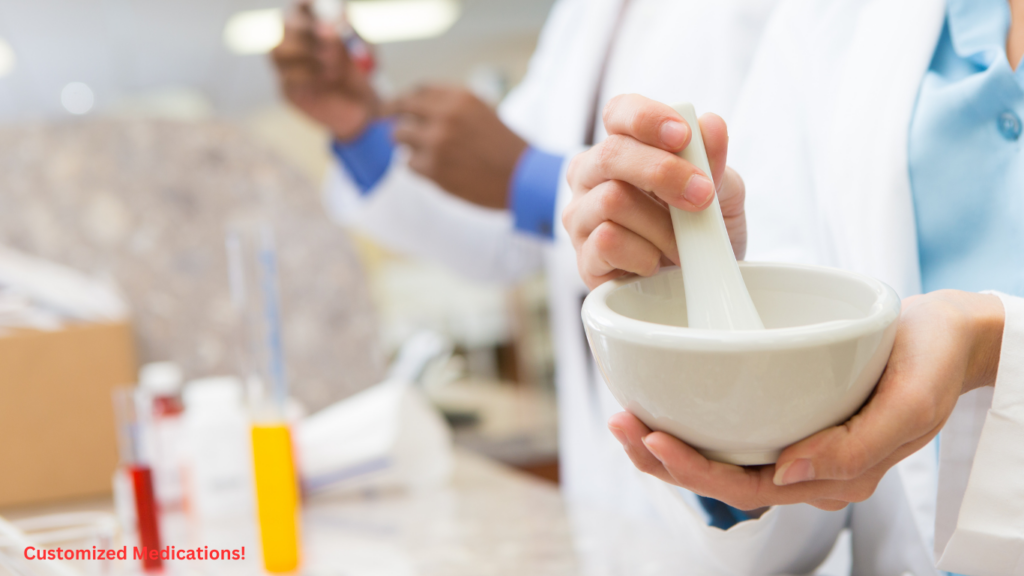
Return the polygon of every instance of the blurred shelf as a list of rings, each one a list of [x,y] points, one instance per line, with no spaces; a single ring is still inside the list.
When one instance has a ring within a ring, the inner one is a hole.
[[[557,481],[558,436],[557,431],[557,410],[554,395],[547,391],[509,383],[475,379],[468,379],[451,383],[427,392],[432,401],[454,422],[454,441],[456,445],[549,480]]]

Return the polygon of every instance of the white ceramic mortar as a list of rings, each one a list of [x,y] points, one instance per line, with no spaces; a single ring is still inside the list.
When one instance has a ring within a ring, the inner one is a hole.
[[[901,300],[890,287],[870,277],[831,268],[742,262],[739,269],[766,330],[738,331],[688,329],[682,274],[678,268],[668,268],[649,278],[632,276],[603,284],[590,293],[583,304],[582,317],[591,348],[609,388],[621,405],[651,428],[673,434],[711,459],[742,465],[773,464],[783,448],[819,431],[847,420],[864,403],[882,373],[894,341]]]

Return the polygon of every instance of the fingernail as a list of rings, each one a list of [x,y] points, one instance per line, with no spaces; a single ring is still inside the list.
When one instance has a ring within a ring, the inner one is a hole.
[[[613,435],[620,443],[624,445],[628,442],[625,434],[620,428],[611,426],[608,428]]]
[[[644,445],[652,455],[660,461],[661,459],[657,452],[653,449],[651,447],[648,443],[648,437],[651,435],[649,434],[641,438]]]
[[[714,192],[714,187],[711,181],[707,178],[698,174],[694,174],[687,183],[683,191],[683,197],[689,202],[697,207],[703,207],[709,202]]]
[[[685,142],[689,128],[681,123],[676,121],[667,121],[662,126],[660,135],[664,144],[671,149],[675,149],[681,147]]]
[[[774,484],[778,486],[783,486],[813,480],[815,475],[813,466],[810,460],[806,459],[798,459],[785,464],[777,470],[773,480]]]

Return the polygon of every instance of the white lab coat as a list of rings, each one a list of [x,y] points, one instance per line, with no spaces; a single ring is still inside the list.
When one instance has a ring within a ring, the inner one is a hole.
[[[514,232],[509,214],[477,208],[450,197],[409,170],[401,153],[383,181],[369,196],[360,196],[342,169],[332,171],[325,199],[334,217],[394,249],[436,261],[480,280],[513,281],[545,265],[549,284],[553,335],[556,342],[563,486],[568,502],[652,519],[674,535],[681,574],[794,574],[810,572],[824,559],[843,526],[852,529],[853,575],[935,574],[935,557],[943,569],[973,574],[1024,574],[1024,482],[1006,480],[1024,477],[1024,449],[1008,450],[1007,438],[1024,438],[1024,392],[1017,390],[1024,381],[1024,304],[1007,298],[1007,325],[993,412],[991,388],[964,396],[943,432],[940,468],[931,445],[887,473],[873,497],[839,512],[826,512],[804,505],[773,508],[761,518],[723,531],[710,527],[692,496],[635,471],[605,427],[607,416],[619,410],[590,361],[579,318],[580,299],[586,294],[567,235],[558,224],[553,247]],[[915,231],[907,170],[906,139],[914,98],[942,25],[942,0],[882,0],[784,1],[762,37],[763,25],[775,2],[768,0],[632,0],[607,69],[602,98],[633,91],[667,102],[690,100],[702,111],[715,111],[731,122],[731,162],[747,180],[751,259],[805,262],[844,267],[880,277],[905,297],[920,291]],[[536,147],[570,156],[581,147],[596,78],[621,0],[561,0],[554,6],[526,78],[498,110],[506,123]],[[735,115],[732,111],[756,47],[758,52]],[[558,214],[571,196],[564,178],[558,196]]]
[[[746,180],[750,259],[792,261],[840,267],[874,276],[892,285],[903,298],[921,290],[915,220],[908,170],[908,131],[919,87],[930,62],[944,22],[946,6],[942,0],[835,0],[828,2],[790,0],[779,6],[760,46],[733,123],[730,161]],[[913,552],[922,542],[943,570],[974,575],[1024,575],[1024,349],[1024,300],[1003,296],[1006,324],[996,386],[964,395],[942,433],[938,471],[934,471],[934,447],[927,448],[898,465],[886,478],[898,476],[900,483],[883,484],[869,501],[852,507],[854,574],[931,573]],[[883,498],[893,503],[868,516],[861,512]],[[885,536],[857,540],[861,517],[867,534],[884,531]],[[902,508],[911,511],[912,522],[904,521]]]

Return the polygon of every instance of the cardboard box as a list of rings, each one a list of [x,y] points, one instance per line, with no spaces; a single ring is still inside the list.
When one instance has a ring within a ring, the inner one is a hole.
[[[111,492],[111,478],[117,463],[117,447],[111,390],[117,387],[134,384],[137,369],[131,328],[127,323],[81,325],[54,332],[27,331],[0,336],[0,507],[105,494]]]

